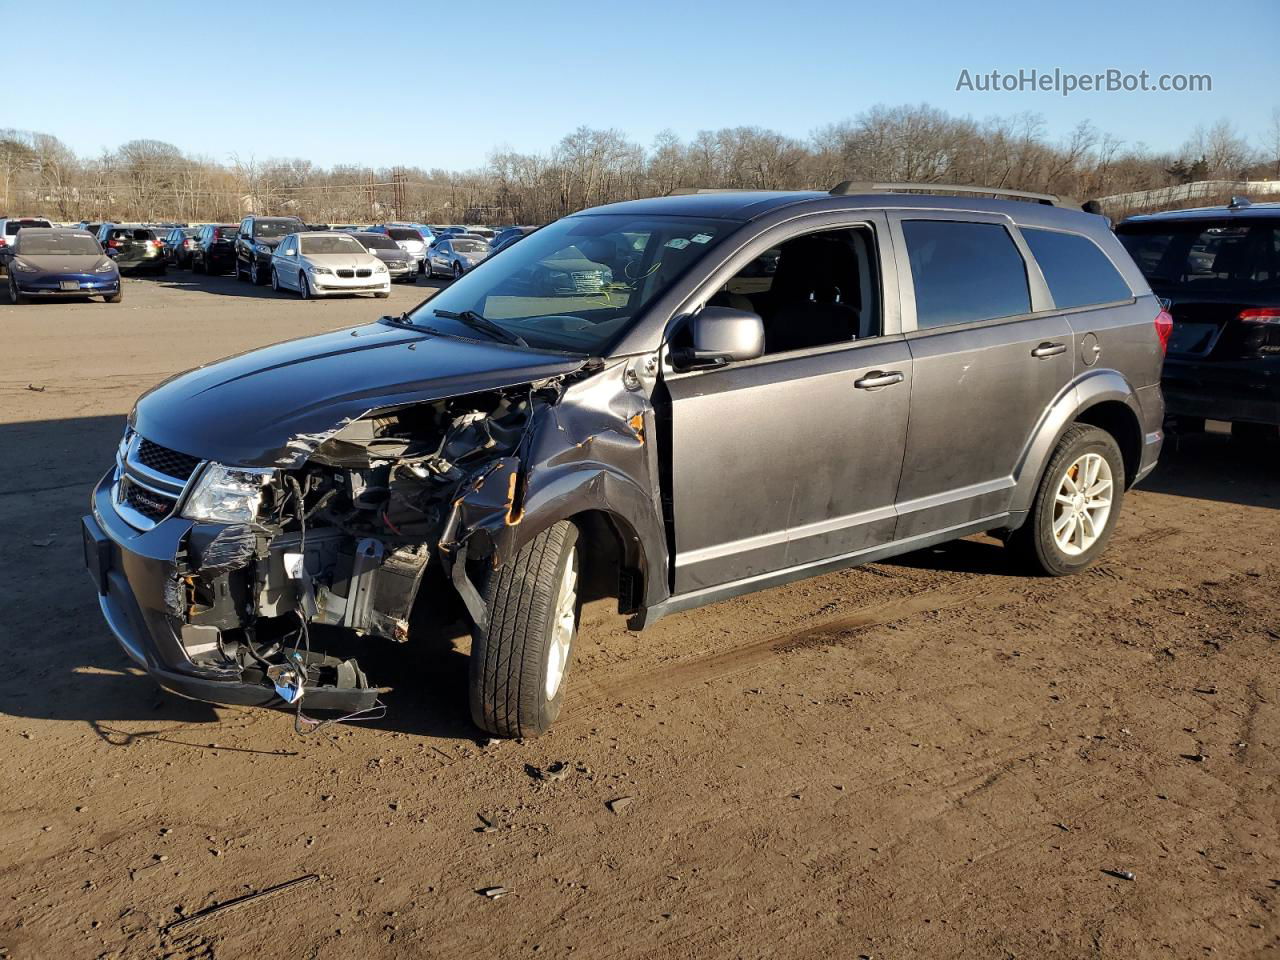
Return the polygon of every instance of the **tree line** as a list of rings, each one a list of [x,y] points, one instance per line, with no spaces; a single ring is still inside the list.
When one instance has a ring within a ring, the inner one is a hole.
[[[756,126],[703,130],[687,142],[668,130],[646,147],[618,131],[579,127],[546,151],[528,153],[496,148],[482,168],[462,172],[418,166],[371,168],[343,164],[323,169],[304,159],[231,156],[222,161],[186,153],[176,146],[157,140],[133,140],[93,157],[79,156],[52,134],[0,128],[0,215],[39,214],[62,220],[233,221],[248,213],[297,215],[312,223],[370,222],[393,219],[426,222],[541,223],[589,206],[697,187],[755,189],[825,189],[845,179],[961,183],[1052,193],[1085,199],[1204,180],[1280,179],[1280,107],[1261,142],[1250,142],[1227,120],[1193,129],[1178,150],[1160,152],[1127,142],[1084,121],[1059,140],[1050,137],[1043,117],[1030,112],[977,120],[924,105],[875,106],[851,119],[827,125],[802,140]]]

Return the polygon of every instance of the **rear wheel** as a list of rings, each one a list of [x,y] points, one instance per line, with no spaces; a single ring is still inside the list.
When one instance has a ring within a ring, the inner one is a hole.
[[[505,737],[532,737],[546,732],[560,713],[580,615],[578,529],[571,521],[560,521],[534,538],[512,559],[491,572],[484,591],[488,618],[487,629],[474,631],[470,662],[470,704],[474,723],[495,735]]]
[[[1022,527],[1012,534],[1008,542],[1036,572],[1052,576],[1070,575],[1084,570],[1094,563],[1106,547],[1119,514],[1124,492],[1124,463],[1118,444],[1109,433],[1092,425],[1074,424],[1063,435],[1044,473],[1029,515]]]
[[[271,273],[271,289],[276,292],[281,292],[281,287],[279,281],[278,273],[273,266]]]

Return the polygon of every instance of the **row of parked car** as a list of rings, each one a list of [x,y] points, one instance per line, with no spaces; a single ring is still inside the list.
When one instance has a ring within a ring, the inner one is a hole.
[[[415,282],[419,275],[458,278],[494,253],[520,240],[535,228],[525,227],[494,228],[395,223],[373,225],[313,226],[298,218],[248,216],[238,224],[138,224],[84,221],[72,228],[75,235],[61,234],[53,245],[50,237],[38,242],[50,250],[75,247],[88,257],[89,242],[96,243],[98,257],[105,256],[113,268],[95,264],[93,270],[118,276],[110,298],[117,302],[122,295],[118,281],[119,273],[162,275],[171,267],[209,274],[234,273],[238,279],[296,291],[307,297],[342,292],[369,292],[387,296],[390,282]],[[29,297],[100,290],[102,276],[96,276],[93,287],[81,287],[73,277],[61,277],[54,286],[40,287],[33,277],[23,277],[28,292],[12,274],[9,283],[13,303]],[[15,251],[21,229],[55,230],[48,218],[0,218],[0,267]]]

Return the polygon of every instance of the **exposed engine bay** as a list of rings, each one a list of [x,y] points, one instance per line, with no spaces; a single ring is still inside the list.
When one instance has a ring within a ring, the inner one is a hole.
[[[343,660],[310,651],[309,625],[324,625],[398,642],[408,640],[411,610],[425,577],[453,582],[473,619],[483,620],[484,608],[467,573],[467,560],[496,564],[493,538],[484,534],[485,525],[519,522],[523,475],[520,465],[537,413],[560,398],[562,382],[554,380],[426,403],[349,422],[314,448],[300,467],[258,471],[254,476],[261,487],[254,521],[240,524],[195,522],[182,543],[164,601],[171,615],[181,623],[180,642],[193,666],[271,685],[288,704],[305,700],[312,707],[361,711],[374,707],[379,693],[353,659]],[[441,603],[448,603],[450,591],[441,591]]]

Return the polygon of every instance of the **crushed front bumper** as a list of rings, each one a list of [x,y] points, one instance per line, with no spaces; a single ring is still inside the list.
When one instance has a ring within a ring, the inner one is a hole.
[[[95,585],[102,615],[126,654],[167,690],[193,699],[228,705],[289,707],[261,668],[196,662],[189,655],[183,620],[171,610],[171,585],[178,573],[177,558],[194,523],[174,515],[145,531],[134,529],[114,511],[110,472],[92,492],[92,513],[82,518],[85,565]],[[315,654],[308,662],[318,671],[338,679],[334,684],[309,684],[304,687],[302,702],[306,709],[352,712],[370,709],[385,690],[371,687],[353,662]]]

